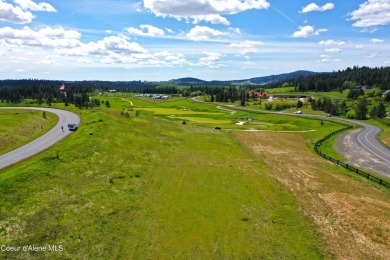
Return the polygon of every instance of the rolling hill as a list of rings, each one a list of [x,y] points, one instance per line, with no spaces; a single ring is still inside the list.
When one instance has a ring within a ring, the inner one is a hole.
[[[217,85],[260,85],[269,83],[282,81],[299,77],[300,76],[307,76],[317,74],[317,72],[307,71],[303,70],[299,70],[294,72],[267,76],[251,78],[247,79],[236,80],[222,81],[217,80],[207,81],[191,77],[175,79],[168,81],[169,83],[181,85],[200,85],[204,84]]]

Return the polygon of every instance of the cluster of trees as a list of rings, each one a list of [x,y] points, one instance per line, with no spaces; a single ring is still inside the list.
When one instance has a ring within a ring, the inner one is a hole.
[[[312,109],[315,110],[322,111],[331,115],[339,116],[340,115],[346,115],[347,111],[347,105],[346,100],[342,100],[342,101],[338,100],[332,101],[331,99],[327,98],[320,98],[316,100],[312,99],[308,99]]]
[[[369,113],[369,116],[372,118],[382,118],[386,117],[387,113],[385,105],[381,102],[380,101],[379,105],[375,106],[372,107]]]
[[[309,102],[313,110],[317,110],[322,111],[331,115],[339,116],[341,115],[353,119],[363,120],[367,119],[367,114],[372,118],[384,118],[387,114],[385,105],[381,102],[377,105],[373,105],[369,111],[369,104],[366,98],[361,98],[358,102],[354,108],[348,110],[347,101],[345,100],[336,100],[332,101],[331,99],[325,98],[321,98],[317,100],[310,99]]]
[[[62,91],[59,89],[59,85],[44,86],[44,84],[36,85],[30,85],[24,86],[16,84],[15,86],[0,87],[0,99],[2,102],[15,103],[20,103],[27,99],[31,100],[30,102],[40,105],[44,103],[50,106],[53,103],[62,102],[66,105],[73,104],[80,108],[92,108],[98,106],[100,106],[101,102],[99,99],[92,99],[90,95],[95,89],[91,86],[86,86],[78,84],[68,85],[66,87],[66,91]],[[15,82],[20,83],[20,80]],[[41,81],[38,82],[42,83]]]

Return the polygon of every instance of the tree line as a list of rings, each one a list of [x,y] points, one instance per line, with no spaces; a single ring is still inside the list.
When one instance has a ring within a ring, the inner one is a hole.
[[[295,90],[300,92],[313,91],[322,92],[337,91],[341,92],[346,89],[350,89],[358,85],[366,85],[380,88],[382,91],[390,89],[390,67],[379,67],[371,68],[363,66],[363,67],[354,66],[354,67],[328,73],[322,73],[306,76],[300,76],[294,79],[288,81],[288,85],[295,87]],[[266,88],[272,88],[281,87],[285,82],[276,82],[265,85]]]

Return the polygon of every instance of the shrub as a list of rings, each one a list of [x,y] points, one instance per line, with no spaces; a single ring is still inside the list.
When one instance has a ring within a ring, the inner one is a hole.
[[[348,110],[347,117],[351,119],[355,119],[356,117],[356,112],[354,110],[350,110],[349,112]]]

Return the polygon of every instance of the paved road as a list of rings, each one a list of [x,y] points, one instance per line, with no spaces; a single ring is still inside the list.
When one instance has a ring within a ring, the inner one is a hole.
[[[39,153],[45,150],[67,136],[72,133],[67,128],[68,123],[73,123],[80,124],[80,117],[76,114],[68,111],[56,109],[48,108],[16,107],[21,109],[36,110],[44,111],[53,113],[57,115],[59,119],[57,125],[52,129],[42,136],[27,144],[19,148],[1,156],[0,157],[0,170],[5,168]],[[1,109],[15,109],[17,108],[6,107],[2,107]],[[64,131],[61,130],[61,126],[64,126]]]
[[[351,121],[363,127],[364,128],[353,131],[350,131],[338,137],[335,146],[336,150],[347,158],[347,163],[355,165],[361,168],[364,168],[388,178],[390,178],[390,150],[379,141],[376,139],[381,130],[378,127],[357,121]]]
[[[377,137],[381,131],[381,129],[375,126],[365,123],[359,121],[343,119],[345,121],[362,126],[364,128],[357,134],[356,138],[357,142],[369,152],[385,162],[388,163],[389,167],[389,174],[390,172],[390,150],[377,139]]]
[[[342,135],[338,141],[343,142],[344,149],[338,149],[344,156],[348,158],[351,163],[370,170],[390,178],[390,149],[378,140],[378,136],[381,131],[381,129],[375,126],[359,121],[340,118],[335,118],[335,119],[361,126],[363,128],[352,135]],[[274,112],[262,111],[237,107],[233,105],[221,105],[235,109],[258,113],[285,114],[280,112]],[[319,118],[327,120],[330,119],[326,116],[308,115],[302,115],[288,114],[297,116]],[[203,102],[195,98],[191,98],[197,102]]]

